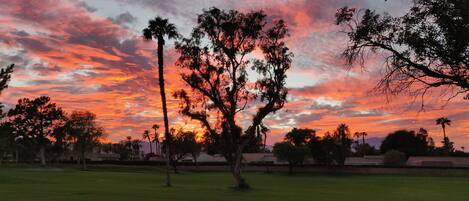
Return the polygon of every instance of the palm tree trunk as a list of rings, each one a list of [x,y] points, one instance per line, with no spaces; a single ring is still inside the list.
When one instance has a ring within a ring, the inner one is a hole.
[[[158,55],[158,67],[159,81],[160,93],[162,102],[163,116],[165,130],[166,146],[166,185],[167,187],[171,186],[170,173],[170,150],[169,148],[170,140],[169,125],[167,113],[167,109],[165,92],[164,79],[163,58],[163,47],[164,43],[162,37],[158,37],[157,53]]]
[[[446,139],[446,135],[444,123],[442,126],[444,137],[444,139]]]
[[[153,155],[152,146],[151,140],[149,137],[148,139],[150,147],[150,153],[152,153]]]
[[[362,143],[364,146],[365,142],[365,135],[362,135]]]

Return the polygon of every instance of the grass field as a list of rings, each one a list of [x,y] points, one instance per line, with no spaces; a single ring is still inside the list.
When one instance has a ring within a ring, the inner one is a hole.
[[[230,201],[234,200],[251,201],[277,201],[303,201],[307,200],[320,201],[438,201],[446,200],[451,201],[462,201],[469,200],[469,178],[453,177],[432,177],[388,176],[340,175],[321,175],[303,174],[291,175],[276,173],[272,174],[264,173],[246,173],[245,177],[254,189],[247,191],[237,192],[230,189],[231,179],[229,173],[219,172],[202,173],[184,172],[174,176],[174,187],[170,188],[163,187],[164,175],[162,171],[153,168],[135,167],[95,167],[88,171],[81,171],[71,168],[59,169],[55,168],[45,169],[30,167],[0,167],[0,201],[7,201],[139,201],[151,200],[156,201],[181,201],[185,200],[204,201]]]

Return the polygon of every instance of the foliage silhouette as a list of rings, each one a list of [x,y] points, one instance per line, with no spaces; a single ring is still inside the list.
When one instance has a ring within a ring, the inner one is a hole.
[[[32,140],[33,142],[39,150],[41,162],[42,165],[46,165],[46,148],[51,143],[50,138],[53,134],[55,129],[64,123],[65,115],[61,108],[57,107],[55,103],[50,102],[50,98],[46,96],[42,96],[32,100],[26,98],[20,99],[15,107],[11,109],[8,113],[15,137],[21,136],[24,139]]]
[[[386,136],[381,145],[380,149],[381,153],[385,153],[390,150],[396,150],[404,153],[408,156],[416,156],[429,155],[434,148],[433,145],[433,140],[425,133],[420,132],[416,135],[414,131],[398,130]]]
[[[306,128],[302,129],[293,128],[292,130],[285,135],[285,139],[284,140],[289,142],[296,146],[304,145],[308,144],[312,139],[313,141],[315,137],[316,139],[315,132],[316,134],[315,130],[310,129]]]
[[[311,153],[310,152],[309,147],[303,144],[295,145],[289,142],[279,142],[274,145],[273,150],[274,155],[281,161],[287,161],[289,165],[289,174],[293,173],[293,167],[296,165],[304,164],[303,163]]]
[[[469,38],[469,16],[466,12],[469,8],[469,1],[461,0],[415,0],[413,5],[406,15],[399,17],[392,17],[387,14],[378,14],[374,11],[367,9],[362,12],[358,12],[353,8],[346,7],[339,9],[336,15],[336,24],[346,25],[345,33],[349,36],[349,43],[343,54],[349,64],[357,62],[363,65],[369,52],[384,53],[386,57],[386,72],[378,84],[377,89],[388,94],[398,94],[402,92],[424,95],[429,89],[437,87],[447,87],[455,90],[444,90],[453,97],[460,94],[464,94],[465,98],[469,98]]]
[[[86,161],[86,157],[88,152],[92,151],[94,147],[98,145],[100,141],[104,136],[104,132],[103,128],[97,125],[96,119],[96,115],[88,111],[74,111],[69,117],[66,122],[65,127],[70,136],[74,142],[74,147],[80,155],[81,161],[83,166],[83,170],[87,170]]]
[[[243,13],[233,10],[227,11],[216,8],[210,8],[198,16],[198,23],[189,38],[185,38],[175,46],[180,54],[177,65],[184,69],[182,76],[183,81],[191,88],[190,92],[184,89],[176,93],[175,97],[181,99],[181,113],[201,123],[210,137],[220,136],[220,141],[222,153],[228,162],[234,179],[234,187],[238,189],[247,188],[247,183],[241,175],[242,155],[246,147],[258,135],[263,135],[263,119],[268,115],[281,109],[286,101],[287,90],[285,86],[286,72],[290,67],[292,55],[284,42],[288,32],[285,22],[281,20],[268,23],[266,16],[262,11]],[[238,119],[240,113],[252,107],[253,103],[259,105],[252,119],[244,130]],[[250,84],[248,77],[248,68],[260,76],[254,84]],[[248,58],[253,57],[254,50],[258,50],[263,59]]]

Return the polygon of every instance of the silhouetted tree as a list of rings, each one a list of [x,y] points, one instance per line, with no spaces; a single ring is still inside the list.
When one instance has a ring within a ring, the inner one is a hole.
[[[446,129],[445,129],[447,125],[450,126],[452,121],[445,117],[441,117],[441,118],[436,119],[436,124],[441,126],[443,130],[443,135],[444,137],[442,143],[443,141],[443,145],[444,151],[445,149],[448,154],[450,151],[450,143],[449,145],[450,140],[447,138],[446,133]]]
[[[38,147],[42,166],[46,164],[46,148],[50,143],[50,139],[52,136],[54,130],[64,122],[64,113],[60,107],[57,107],[55,103],[51,103],[49,97],[42,96],[32,100],[25,98],[18,101],[17,105],[7,113],[14,131],[18,134],[23,136],[23,138],[30,138]]]
[[[289,142],[296,146],[305,145],[311,140],[314,138],[316,138],[315,134],[315,130],[309,129],[308,128],[302,129],[293,128],[292,130],[285,135],[285,139],[284,140]]]
[[[148,140],[150,147],[150,153],[153,153],[152,146],[151,138],[149,130],[146,130],[144,131],[142,136],[144,140]]]
[[[171,153],[173,154],[173,164],[175,172],[177,172],[176,166],[176,162],[180,160],[189,155],[193,158],[195,163],[197,164],[197,158],[200,153],[201,149],[201,144],[197,141],[196,137],[196,133],[194,132],[179,130],[173,137]]]
[[[469,41],[469,16],[466,12],[469,8],[469,1],[461,0],[414,0],[411,9],[402,17],[392,17],[387,14],[378,14],[374,11],[367,9],[359,13],[353,8],[344,7],[338,10],[336,17],[337,24],[346,24],[346,32],[349,38],[349,43],[343,54],[350,64],[358,61],[363,65],[367,55],[371,52],[377,52],[386,54],[386,72],[376,87],[386,93],[395,94],[406,91],[424,95],[429,88],[445,86],[451,87],[457,90],[445,90],[454,96],[460,94],[466,94],[465,98],[469,98]]]
[[[131,141],[131,147],[133,159],[137,159],[137,160],[141,159],[141,155],[142,141],[138,139],[135,139]]]
[[[147,28],[143,29],[143,35],[146,40],[150,40],[157,39],[158,72],[158,81],[160,89],[160,93],[162,102],[163,117],[165,130],[165,142],[168,143],[170,142],[169,122],[168,120],[166,100],[164,81],[164,75],[163,48],[165,44],[165,38],[171,39],[175,39],[179,36],[175,26],[167,21],[169,19],[164,19],[160,17],[156,17],[152,20],[149,20]],[[167,151],[166,156],[167,166],[166,185],[167,187],[171,186],[170,175],[169,171],[170,165],[170,159],[169,146],[167,146]]]
[[[13,72],[14,68],[14,64],[12,64],[6,67],[7,68],[2,68],[0,71],[0,93],[5,89],[8,87],[8,82],[10,81],[11,75]]]
[[[50,149],[50,151],[55,161],[59,161],[61,158],[65,153],[66,152],[70,150],[70,145],[74,144],[73,143],[73,140],[67,131],[66,125],[65,125],[68,120],[68,116],[64,116],[64,118],[62,122],[54,129],[51,135],[52,136],[54,140]]]
[[[317,163],[330,165],[331,163],[332,165],[334,161],[338,161],[338,155],[339,149],[336,142],[335,141],[330,133],[326,133],[322,138],[315,140],[311,140],[308,145],[311,151],[311,154]]]
[[[431,141],[428,137],[416,135],[414,131],[398,130],[386,136],[381,145],[380,149],[381,153],[385,153],[390,150],[396,150],[407,154],[407,156],[414,156],[429,155],[429,150],[433,149],[430,147]]]
[[[273,151],[274,155],[281,161],[287,161],[289,165],[289,172],[292,173],[293,171],[293,167],[296,165],[303,164],[303,163],[306,159],[309,154],[310,156],[310,151],[307,146],[302,144],[296,146],[292,144],[289,142],[280,142],[274,144]]]
[[[2,161],[5,153],[11,148],[11,144],[14,137],[11,133],[11,128],[7,123],[3,122],[3,117],[6,115],[3,112],[3,105],[0,101],[0,119],[2,119],[0,123],[0,164]],[[0,96],[2,91],[8,87],[8,83],[11,77],[14,68],[14,64],[11,64],[11,65],[5,68],[0,70]]]
[[[65,124],[67,131],[73,139],[74,143],[75,141],[74,147],[80,155],[83,167],[83,170],[86,170],[86,156],[88,152],[92,151],[93,148],[98,144],[100,139],[104,136],[104,132],[103,128],[98,125],[96,121],[96,115],[88,111],[74,111],[70,116]]]
[[[1,92],[8,87],[8,83],[10,80],[12,72],[13,74],[14,64],[11,64],[5,68],[0,70],[0,94],[1,96]],[[3,118],[4,114],[3,113],[3,105],[0,101],[0,118]]]
[[[268,115],[282,108],[286,99],[287,90],[285,86],[286,72],[290,67],[292,55],[283,41],[288,32],[285,24],[282,20],[276,21],[268,21],[265,14],[261,11],[242,13],[232,10],[226,11],[215,8],[210,8],[198,16],[198,23],[189,38],[185,38],[175,46],[180,54],[177,65],[184,69],[182,79],[192,89],[190,93],[183,89],[176,93],[176,97],[181,99],[181,113],[195,120],[199,121],[209,134],[208,136],[219,136],[221,151],[229,164],[234,180],[234,188],[248,188],[247,184],[241,175],[242,154],[248,144],[260,134],[259,129],[263,124],[263,119]],[[251,121],[245,130],[240,124],[239,113],[251,107],[250,102],[259,105]],[[249,84],[247,68],[259,74],[257,81]],[[254,57],[253,50],[259,50]]]
[[[423,128],[420,128],[416,134],[418,141],[422,142],[426,142],[426,144],[422,143],[418,143],[417,146],[417,150],[421,150],[427,154],[425,155],[429,155],[432,154],[435,150],[435,146],[434,141],[429,135],[427,130]]]
[[[338,161],[337,161],[339,165],[344,165],[346,157],[351,154],[351,146],[353,141],[350,137],[350,133],[349,128],[346,124],[339,124],[339,125],[334,133],[333,137],[335,140],[337,144],[339,149],[338,156]]]

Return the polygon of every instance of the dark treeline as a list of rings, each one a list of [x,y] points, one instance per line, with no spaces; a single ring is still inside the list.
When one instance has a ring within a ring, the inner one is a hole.
[[[49,97],[42,96],[34,99],[25,98],[18,100],[18,102],[14,107],[4,114],[0,126],[0,161],[9,154],[14,157],[14,161],[34,161],[38,156],[42,165],[46,165],[47,161],[54,162],[62,160],[68,155],[73,155],[77,161],[82,163],[85,170],[87,154],[93,150],[93,148],[99,144],[104,135],[104,130],[96,123],[96,115],[87,111],[74,111],[70,114],[68,114],[55,104],[51,102]]]
[[[276,143],[273,148],[274,155],[280,160],[288,162],[291,168],[296,165],[300,165],[310,158],[317,164],[330,165],[344,165],[347,157],[362,157],[368,155],[384,155],[385,157],[389,154],[402,154],[406,159],[411,156],[469,156],[463,151],[455,150],[452,143],[447,136],[444,136],[441,147],[436,147],[434,141],[429,135],[426,129],[420,128],[417,132],[406,130],[399,130],[388,134],[383,140],[380,146],[377,148],[367,143],[365,138],[366,132],[357,132],[352,135],[347,124],[340,124],[334,132],[327,132],[321,137],[317,136],[315,130],[304,128],[302,129],[294,128],[285,135],[283,142]]]

